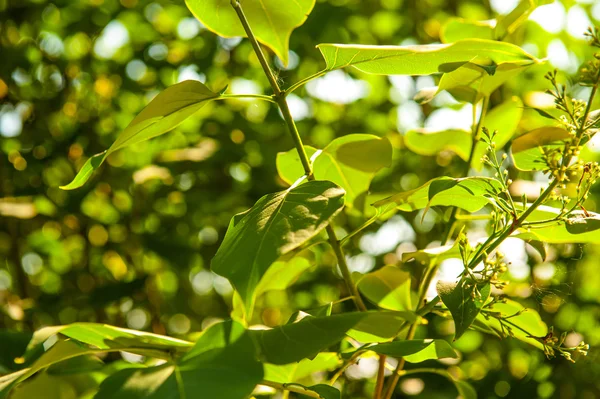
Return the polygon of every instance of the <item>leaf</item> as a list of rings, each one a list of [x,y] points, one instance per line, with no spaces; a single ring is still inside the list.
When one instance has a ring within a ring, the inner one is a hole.
[[[487,66],[491,62],[499,66],[505,63],[522,66],[534,64],[539,61],[517,46],[507,43],[477,39],[468,39],[449,44],[416,45],[404,46],[381,46],[334,44],[321,44],[317,46],[321,52],[326,62],[326,71],[348,67],[353,67],[361,72],[384,75],[402,74],[409,75],[427,75],[442,72],[450,72],[475,59]]]
[[[384,208],[388,210],[394,207],[402,211],[408,212],[426,208],[433,206],[452,206],[461,208],[470,212],[475,212],[490,204],[494,204],[493,197],[502,191],[501,185],[497,180],[484,177],[452,178],[445,176],[433,179],[420,187],[406,192],[402,192],[374,203],[373,206],[377,208]]]
[[[413,130],[406,133],[405,138],[405,144],[412,151],[418,154],[428,156],[435,155],[444,150],[451,151],[457,154],[461,158],[466,161],[468,160],[472,145],[473,139],[472,132],[466,130],[454,129],[440,132],[430,132],[423,130]],[[491,131],[497,131],[494,141],[496,144],[497,148],[502,148],[512,137],[517,129],[523,113],[523,103],[518,97],[514,97],[495,107],[487,113],[483,125]],[[478,169],[482,168],[481,158],[486,152],[487,147],[483,142],[478,142],[473,159],[473,166]]]
[[[452,151],[465,161],[469,159],[470,149],[473,141],[471,132],[466,130],[456,129],[441,131],[430,131],[423,129],[409,130],[404,137],[404,143],[408,149],[417,154],[427,156],[432,156],[444,151]]]
[[[440,32],[440,38],[443,43],[449,43],[467,39],[476,39],[493,40],[494,38],[493,34],[494,30],[495,21],[471,21],[460,18],[449,18],[445,25],[442,28]]]
[[[311,386],[306,388],[319,394],[322,399],[341,399],[341,393],[339,390],[332,386],[324,384],[319,384]]]
[[[377,312],[368,312],[366,317],[360,321],[353,329],[349,331],[347,335],[359,342],[365,343],[384,342],[396,337],[402,328],[406,326],[406,323],[416,323],[421,320],[414,312],[404,311],[381,311]]]
[[[36,347],[41,340],[45,341],[53,335],[58,334],[69,338],[65,340],[61,338],[53,345],[47,349],[34,361],[30,367],[7,376],[4,384],[0,381],[0,398],[8,392],[14,385],[55,364],[81,356],[90,355],[106,352],[124,351],[163,358],[171,357],[167,352],[182,352],[190,349],[192,343],[177,339],[139,331],[125,329],[106,325],[91,323],[75,323],[67,326],[48,327],[34,338]]]
[[[315,0],[295,0],[282,6],[279,0],[264,0],[256,1],[240,1],[244,13],[254,34],[259,41],[268,47],[287,65],[288,61],[289,41],[292,31],[303,24],[314,7]],[[186,5],[195,17],[211,31],[223,37],[248,37],[234,9],[231,5],[231,0],[186,0]]]
[[[440,339],[426,339],[422,340],[402,340],[377,344],[366,348],[367,350],[397,358],[403,358],[408,362],[413,363],[417,363],[432,359],[453,358],[458,358],[457,354],[448,342]]]
[[[459,394],[462,399],[476,399],[478,398],[476,390],[469,383],[465,381],[454,379],[452,376],[450,379],[454,384]]]
[[[282,383],[297,382],[309,377],[313,374],[319,372],[330,371],[336,368],[341,364],[341,360],[337,353],[333,352],[321,352],[313,359],[303,359],[296,363],[292,363],[284,365],[277,365],[265,363],[264,366],[265,374],[264,379],[270,381]]]
[[[439,247],[429,248],[412,252],[406,252],[402,254],[402,262],[405,263],[414,260],[425,266],[437,264],[446,259],[455,258],[461,258],[458,241],[456,241],[451,245],[447,245]]]
[[[490,284],[488,283],[479,288],[480,297],[472,297],[473,287],[469,288],[465,287],[465,281],[461,280],[459,283],[438,281],[436,288],[439,296],[452,315],[455,325],[455,335],[454,340],[460,338],[465,331],[469,328],[479,313],[482,307],[487,300],[490,294]]]
[[[363,275],[357,283],[358,290],[369,300],[381,308],[391,310],[411,310],[411,277],[409,273],[401,270],[397,267],[388,265],[376,271]]]
[[[211,263],[211,267],[214,272],[229,279],[240,295],[246,308],[250,310],[254,301],[255,290],[261,278],[279,257],[295,249],[318,234],[329,224],[329,220],[335,216],[343,207],[344,191],[333,183],[326,181],[310,181],[297,187],[264,196],[250,209],[233,217],[223,241]]]
[[[95,399],[161,399],[165,398],[182,399],[197,397],[203,397],[229,399],[238,399],[248,397],[255,387],[263,378],[262,365],[256,359],[255,346],[247,331],[238,323],[227,321],[212,326],[202,334],[192,350],[179,361],[144,369],[124,369],[110,376],[102,383]]]
[[[475,104],[483,98],[491,95],[496,89],[522,72],[527,68],[542,61],[537,60],[528,64],[520,62],[507,62],[500,64],[496,64],[493,60],[489,60],[479,57],[463,65],[455,70],[443,75],[438,86],[437,93],[446,90],[458,100]]]
[[[517,138],[512,142],[511,153],[515,166],[520,170],[526,171],[535,170],[544,170],[547,166],[544,153],[554,150],[561,149],[566,141],[570,139],[569,133],[565,130],[561,128],[548,126],[533,130]]]
[[[590,216],[586,217],[582,211],[575,211],[565,220],[554,220],[562,214],[560,209],[547,206],[538,206],[525,221],[530,222],[553,221],[546,224],[541,224],[519,229],[516,237],[526,240],[536,240],[551,244],[581,243],[600,244],[600,214],[587,212]]]
[[[539,6],[552,3],[554,0],[521,0],[521,2],[509,13],[503,16],[499,16],[494,30],[494,35],[499,41],[507,35],[511,34],[525,21],[526,21],[530,14]]]
[[[250,330],[249,333],[257,344],[259,355],[263,362],[281,365],[297,362],[303,359],[315,357],[322,350],[341,341],[352,330],[356,333],[371,336],[379,335],[381,339],[388,339],[394,336],[405,321],[413,322],[418,319],[414,313],[408,312],[369,311],[338,314],[325,317],[316,317],[308,316],[295,323],[287,324],[268,330]]]
[[[357,197],[368,190],[372,179],[378,171],[385,167],[391,166],[392,158],[392,148],[388,139],[368,134],[352,134],[335,139],[320,152],[311,147],[307,148],[308,156],[313,157],[313,173],[316,179],[332,181],[341,187],[346,191],[345,203],[352,207]],[[280,177],[289,184],[293,183],[304,174],[296,149],[277,154],[277,167]]]
[[[88,159],[70,184],[59,187],[64,190],[71,190],[83,186],[93,173],[110,154],[122,148],[145,141],[163,134],[173,129],[195,113],[209,101],[215,99],[221,95],[211,91],[203,84],[197,81],[188,80],[169,87],[160,93],[139,113],[119,136],[109,149]]]
[[[515,326],[510,326],[514,337],[539,349],[543,349],[541,343],[527,335],[531,334],[533,336],[542,337],[546,335],[548,330],[547,326],[542,320],[540,316],[535,310],[523,307],[520,303],[507,299],[505,303],[496,302],[485,311],[499,312],[502,317],[509,317],[507,320]],[[493,317],[484,318],[484,314],[480,314],[476,317],[478,322],[494,331],[500,335],[507,330],[502,328],[499,321]],[[480,329],[485,332],[489,332],[483,329]],[[527,334],[523,330],[528,332]]]

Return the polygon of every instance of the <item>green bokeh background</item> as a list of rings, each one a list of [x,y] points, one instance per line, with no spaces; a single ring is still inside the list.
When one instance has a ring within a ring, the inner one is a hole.
[[[14,333],[0,332],[0,374],[9,371],[32,330],[49,325],[92,321],[189,338],[216,319],[228,318],[231,307],[230,283],[210,272],[209,266],[233,214],[248,209],[260,196],[287,187],[276,175],[275,156],[293,145],[277,109],[265,101],[214,101],[171,133],[114,153],[86,186],[74,192],[61,191],[57,186],[68,183],[88,157],[109,147],[118,134],[157,92],[183,79],[201,79],[212,89],[269,94],[268,84],[247,40],[218,38],[195,21],[182,0],[0,0],[0,328]],[[596,348],[600,343],[600,247],[564,245],[551,248],[549,260],[541,265],[532,251],[523,261],[506,292],[540,313],[545,321],[560,331],[577,331],[592,347],[589,356],[573,365],[561,358],[549,360],[522,342],[492,338],[471,331],[456,343],[464,359],[451,367],[471,381],[481,398],[524,397],[596,398],[600,396],[600,365]],[[368,133],[389,138],[394,147],[394,166],[378,175],[371,188],[375,193],[409,190],[439,175],[458,176],[464,162],[449,153],[424,158],[404,149],[402,135],[409,127],[420,126],[440,108],[461,109],[447,96],[422,107],[411,101],[415,89],[434,84],[432,78],[402,78],[365,75],[349,71],[297,91],[291,99],[305,143],[321,148],[336,137],[351,133]],[[286,86],[323,68],[316,43],[406,44],[439,42],[439,31],[450,16],[482,21],[494,17],[504,2],[452,0],[319,0],[306,23],[292,34],[290,64],[287,68],[273,58],[281,85]],[[494,93],[490,103],[497,104],[513,95],[522,97],[526,105],[539,105],[540,94],[548,86],[542,75],[556,66],[568,82],[591,51],[577,32],[585,29],[580,22],[600,23],[600,3],[567,0],[552,4],[551,33],[531,19],[510,39],[541,59],[549,56],[550,62],[529,69]],[[253,323],[273,326],[285,322],[294,311],[326,304],[347,296],[343,282],[334,272],[335,258],[325,244],[303,255],[313,265],[290,290],[270,292],[259,298]],[[356,270],[397,262],[402,252],[438,241],[444,227],[440,222],[443,210],[432,210],[421,224],[421,212],[398,215],[376,236],[381,223],[369,227],[370,240],[392,243],[380,251],[369,250],[359,235],[347,249]],[[408,397],[439,398],[455,397],[454,387],[441,377],[428,376],[401,384],[399,392]],[[434,318],[417,333],[422,336],[451,337],[452,322]],[[346,397],[365,398],[370,387],[359,377],[347,384]],[[339,227],[349,232],[365,220],[357,211],[340,216]],[[537,114],[526,109],[518,134],[540,124]],[[69,380],[63,397],[80,397],[84,393],[77,383]],[[587,210],[598,211],[595,196],[588,201]],[[533,177],[511,170],[514,179]],[[369,360],[357,375],[367,376]],[[339,309],[351,310],[351,302],[342,302]],[[582,97],[586,90],[575,89],[575,97]],[[597,158],[592,148],[588,153],[588,161]]]

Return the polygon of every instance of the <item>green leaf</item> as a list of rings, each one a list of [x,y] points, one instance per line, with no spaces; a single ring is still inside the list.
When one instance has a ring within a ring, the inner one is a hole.
[[[369,300],[381,308],[391,310],[411,310],[411,277],[409,273],[401,270],[397,267],[388,265],[376,271],[363,275],[357,283],[357,287],[362,294]]]
[[[394,207],[400,210],[408,212],[421,209],[428,208],[432,206],[452,206],[461,208],[470,212],[475,212],[490,204],[494,204],[493,197],[502,191],[501,184],[495,179],[483,177],[453,178],[445,176],[433,179],[420,187],[406,192],[402,192],[374,203],[373,206],[377,208],[384,208],[388,210]]]
[[[311,147],[306,148],[308,156],[313,158],[313,173],[316,179],[332,181],[341,187],[346,191],[345,204],[352,207],[357,197],[368,190],[372,179],[378,171],[385,167],[391,166],[392,158],[392,148],[388,139],[368,134],[352,134],[335,139],[320,152]],[[297,179],[304,175],[304,171],[296,150],[277,154],[277,167],[280,177],[289,184],[293,184]]]
[[[306,388],[319,394],[322,399],[341,399],[341,392],[336,388],[329,385],[323,384],[319,384],[311,386]]]
[[[473,140],[471,131],[456,129],[439,132],[431,132],[424,130],[413,130],[406,133],[405,138],[405,145],[412,151],[418,154],[428,156],[435,155],[444,150],[455,152],[461,158],[466,161],[468,160],[472,145]],[[501,148],[511,139],[518,127],[523,111],[523,103],[519,98],[514,97],[495,107],[486,114],[484,125],[491,131],[497,131],[494,141],[495,141],[497,148]],[[476,148],[472,166],[481,169],[482,165],[480,159],[485,154],[487,146],[483,142],[478,142]]]
[[[503,317],[509,317],[508,320],[511,324],[509,326],[514,337],[524,342],[543,350],[543,348],[540,342],[528,336],[544,337],[548,331],[546,324],[542,321],[540,315],[535,310],[523,307],[520,303],[507,299],[505,303],[497,302],[490,307],[486,307],[486,311],[497,312]],[[481,312],[477,317],[477,321],[482,325],[492,330],[498,335],[502,336],[506,329],[502,327],[497,318],[491,317],[486,317]],[[484,329],[479,329],[485,332],[490,332]]]
[[[461,258],[458,241],[455,241],[455,243],[451,245],[447,245],[439,247],[428,248],[412,252],[406,252],[402,254],[402,262],[405,263],[414,260],[422,265],[426,266],[434,264],[438,264],[445,259],[456,258]]]
[[[488,283],[479,288],[480,296],[473,296],[473,287],[465,287],[465,280],[461,280],[459,283],[438,281],[436,286],[438,294],[444,304],[449,309],[455,323],[455,335],[454,340],[460,338],[465,331],[469,328],[477,316],[490,295],[490,284]]]
[[[314,7],[315,0],[297,0],[286,3],[284,7],[279,0],[262,0],[260,1],[241,1],[241,6],[251,28],[258,41],[271,48],[286,66],[288,62],[289,42],[292,31],[303,24]],[[247,37],[246,33],[234,9],[231,4],[231,0],[186,0],[186,5],[195,17],[214,33],[224,37]]]
[[[304,359],[296,363],[292,363],[284,365],[264,364],[265,376],[265,380],[282,383],[297,382],[309,377],[313,374],[319,372],[331,371],[339,366],[342,361],[336,352],[321,352],[313,359]]]
[[[184,352],[192,348],[192,343],[177,339],[139,331],[125,329],[106,325],[91,323],[75,323],[67,326],[47,327],[39,334],[33,338],[35,346],[44,341],[56,334],[69,338],[65,340],[60,338],[56,343],[46,350],[27,368],[11,375],[0,381],[0,398],[8,392],[13,386],[38,372],[58,363],[73,359],[80,356],[91,355],[106,352],[124,351],[161,358],[169,358],[171,353]]]
[[[258,346],[261,359],[265,362],[277,365],[283,365],[314,357],[322,350],[341,341],[347,334],[352,336],[361,334],[367,337],[375,337],[381,340],[392,338],[398,332],[400,327],[405,321],[412,322],[417,320],[416,314],[409,312],[369,311],[338,314],[325,317],[316,317],[308,316],[297,322],[276,327],[269,330],[249,330],[250,334]]]
[[[539,62],[536,58],[530,55],[520,48],[512,44],[478,39],[468,39],[449,44],[418,45],[404,46],[381,46],[333,44],[321,44],[317,46],[321,52],[326,62],[326,71],[348,67],[352,67],[365,73],[385,75],[401,74],[410,75],[427,75],[441,72],[446,74],[475,59],[484,66],[493,65],[501,66],[505,63],[515,66],[527,66]]]
[[[369,347],[367,349],[374,352],[397,358],[403,358],[408,362],[413,363],[417,363],[432,359],[453,358],[458,358],[457,354],[449,343],[440,339],[426,339],[424,340],[403,340],[377,344]]]
[[[569,133],[561,128],[548,126],[533,130],[518,137],[512,142],[511,153],[515,166],[520,170],[526,171],[535,170],[544,170],[547,166],[546,159],[543,154],[561,149],[566,141],[570,139]]]
[[[493,40],[494,38],[493,31],[494,33],[494,21],[471,21],[460,18],[449,18],[445,25],[442,28],[440,32],[440,38],[444,44],[466,39],[476,39]]]
[[[466,130],[456,129],[441,131],[429,131],[425,129],[409,130],[404,137],[404,143],[409,150],[420,155],[428,156],[432,156],[444,151],[452,151],[465,161],[469,159],[470,149],[473,141],[471,132]]]
[[[281,256],[290,252],[317,235],[329,224],[329,220],[343,208],[344,191],[333,183],[326,181],[310,181],[297,187],[264,196],[250,209],[233,217],[223,241],[211,263],[211,267],[214,272],[229,279],[240,295],[247,310],[252,308],[256,287],[271,265]]]
[[[483,97],[488,97],[499,87],[506,82],[512,79],[529,67],[542,61],[537,60],[528,64],[525,64],[519,61],[499,64],[481,57],[478,57],[455,70],[443,75],[438,86],[437,93],[446,90],[458,100],[475,104],[480,101]]]
[[[263,378],[263,368],[256,358],[255,346],[247,331],[238,323],[229,321],[213,325],[203,333],[192,350],[179,361],[144,369],[127,369],[119,371],[106,379],[101,385],[95,399],[161,399],[165,398],[182,399],[198,397],[237,399],[248,397],[255,387]]]
[[[529,15],[539,6],[552,3],[554,0],[521,0],[521,2],[509,13],[503,16],[499,16],[497,19],[496,25],[494,29],[494,36],[499,40],[512,33],[524,22],[528,19]]]
[[[563,220],[555,220],[562,214],[560,209],[547,206],[538,206],[530,215],[525,222],[534,222],[549,221],[549,223],[530,226],[519,229],[516,237],[526,240],[536,240],[551,244],[581,243],[600,244],[600,215],[595,213],[588,212],[589,216],[587,218],[582,211],[575,211]]]
[[[477,392],[468,382],[460,380],[455,379],[451,376],[450,379],[454,384],[459,394],[462,399],[478,399]]]
[[[204,84],[197,81],[188,80],[169,87],[160,93],[137,115],[111,146],[108,150],[89,158],[70,184],[59,187],[64,190],[71,190],[81,187],[110,154],[122,148],[140,143],[163,134],[173,129],[204,106],[207,102],[221,96],[209,90]]]

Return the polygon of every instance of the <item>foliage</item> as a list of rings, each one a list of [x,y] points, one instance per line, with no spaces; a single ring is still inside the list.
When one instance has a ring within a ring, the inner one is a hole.
[[[586,44],[576,40],[581,66],[570,71],[573,84],[563,85],[564,74],[550,70],[538,47],[553,48],[539,26],[527,19],[540,7],[555,7],[559,2],[524,0],[491,21],[492,11],[465,1],[424,10],[393,0],[382,1],[375,13],[368,4],[295,0],[284,8],[275,0],[186,0],[186,7],[167,2],[107,1],[58,5],[37,1],[40,18],[22,17],[12,2],[0,2],[9,17],[1,26],[0,42],[10,61],[0,69],[0,133],[3,137],[0,169],[4,196],[0,200],[0,299],[5,327],[0,333],[0,398],[53,397],[126,398],[165,398],[216,397],[226,399],[273,396],[336,399],[344,397],[390,399],[399,391],[430,397],[437,391],[426,384],[414,393],[415,374],[429,382],[441,377],[449,381],[436,395],[507,396],[513,386],[534,389],[540,398],[553,395],[552,368],[573,376],[581,364],[598,373],[585,357],[598,338],[593,323],[569,322],[571,301],[561,303],[554,291],[542,291],[541,309],[535,309],[531,286],[571,284],[543,277],[543,270],[572,270],[582,288],[577,300],[598,303],[597,290],[585,281],[596,250],[600,237],[593,186],[600,174],[593,149],[600,118],[595,106],[600,78],[600,32],[590,27]],[[468,124],[426,130],[409,119],[416,115],[453,115],[453,107],[472,111]],[[512,375],[508,385],[490,365],[492,359]],[[76,25],[87,18],[103,31],[97,38],[95,30]],[[40,128],[49,136],[18,137],[22,130],[32,133]],[[519,268],[532,270],[531,282],[518,276]],[[317,50],[303,48],[317,31]],[[531,388],[524,378],[531,370],[536,384]],[[523,258],[515,257],[510,248],[522,248]],[[368,374],[361,365],[370,362],[376,367]],[[593,381],[585,392],[595,395]]]

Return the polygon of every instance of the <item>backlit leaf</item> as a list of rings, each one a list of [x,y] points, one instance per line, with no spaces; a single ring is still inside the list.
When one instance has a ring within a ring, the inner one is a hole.
[[[515,166],[520,170],[526,171],[535,170],[544,170],[547,166],[546,159],[543,153],[548,153],[562,148],[564,144],[570,137],[568,132],[562,128],[548,126],[533,130],[517,138],[512,142],[511,153]]]
[[[370,301],[377,305],[378,307],[390,310],[411,310],[411,277],[409,273],[401,270],[397,267],[388,265],[378,270],[364,275],[357,283],[357,287],[362,294]]]
[[[477,316],[490,295],[490,284],[488,283],[479,288],[480,296],[472,295],[473,291],[473,287],[466,287],[463,279],[459,283],[438,281],[436,287],[438,294],[450,312],[455,323],[455,335],[454,340],[460,338],[465,331],[469,328]]]
[[[279,257],[295,249],[318,234],[328,225],[330,219],[338,213],[343,206],[344,191],[333,183],[326,181],[310,181],[297,187],[264,196],[249,210],[234,216],[231,221],[223,242],[211,263],[211,267],[214,272],[229,279],[241,296],[246,309],[251,309],[254,299],[255,290],[261,278]]]
[[[253,0],[240,2],[249,24],[258,41],[269,47],[287,65],[288,61],[289,41],[292,31],[304,23],[314,6],[316,0],[296,0],[288,2],[283,6],[279,0]],[[236,13],[231,4],[231,0],[186,0],[186,4],[195,17],[214,33],[227,38],[236,37],[246,37],[245,31]]]
[[[137,115],[111,146],[108,150],[89,158],[71,183],[60,187],[65,190],[71,190],[83,186],[93,173],[104,161],[110,154],[122,148],[145,141],[163,134],[173,129],[195,113],[209,101],[219,97],[219,93],[214,93],[203,84],[197,81],[188,80],[169,87],[160,93]]]
[[[378,344],[370,346],[365,349],[396,358],[403,358],[408,362],[413,363],[417,363],[432,359],[457,358],[457,354],[449,343],[440,339],[417,339],[413,340],[402,340]]]

